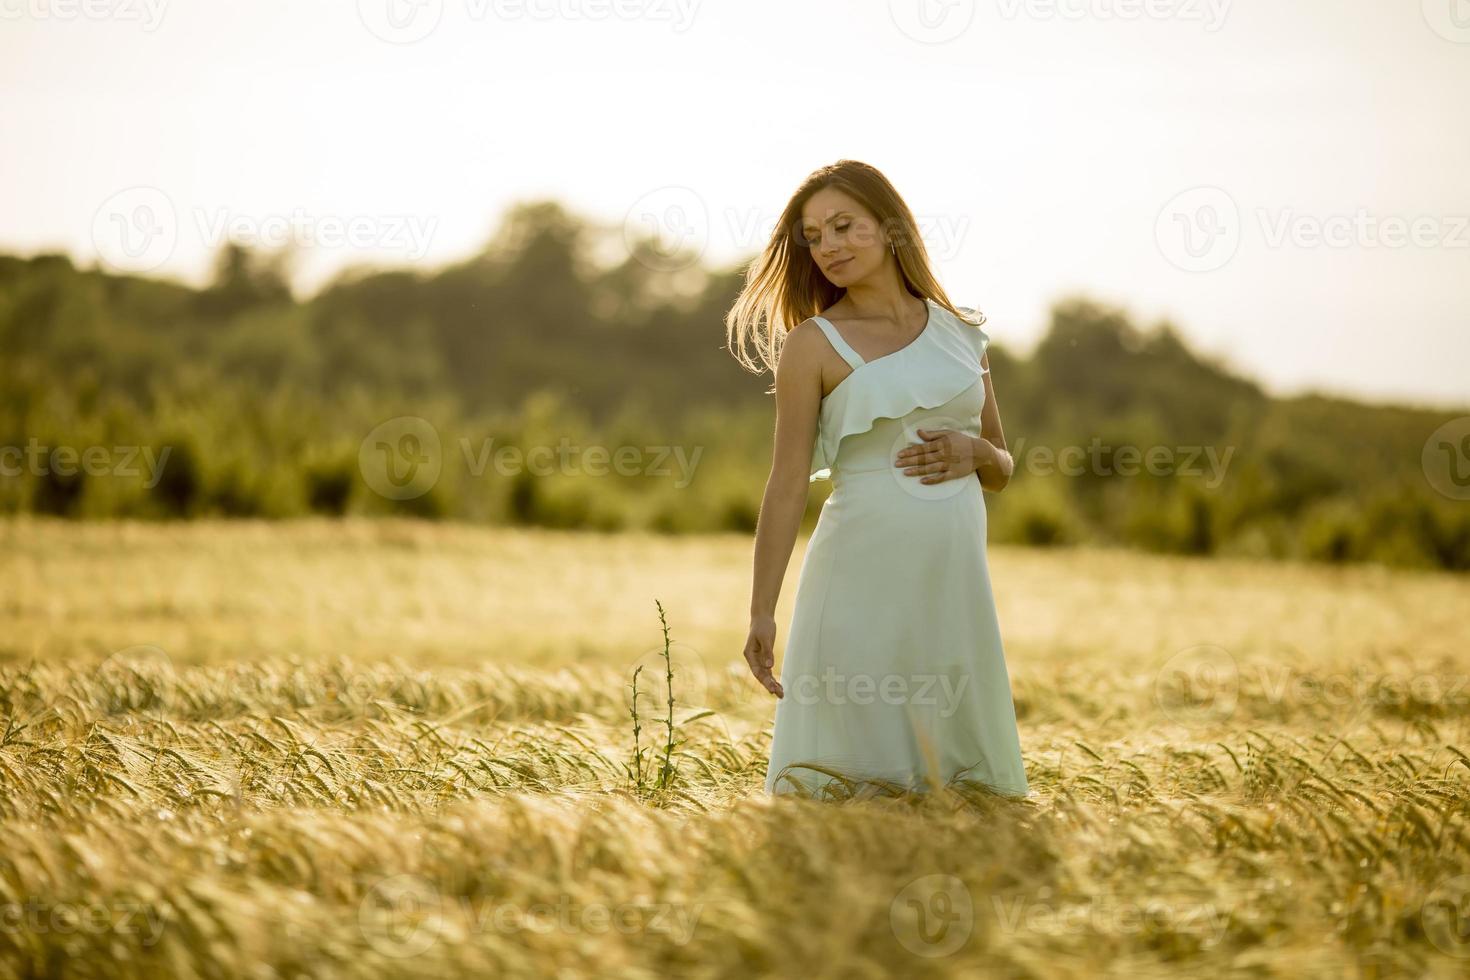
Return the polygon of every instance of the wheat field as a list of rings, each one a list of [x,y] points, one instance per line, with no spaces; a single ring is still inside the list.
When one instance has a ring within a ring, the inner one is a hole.
[[[0,535],[0,977],[731,976],[1464,976],[1470,969],[1470,580],[1448,574],[992,547],[991,564],[1032,796],[1017,802],[949,786],[916,796],[840,790],[823,799],[770,799],[761,792],[774,703],[742,665],[752,544],[748,536],[593,535],[397,521],[207,522],[159,525],[8,519]],[[797,547],[777,611],[781,646],[802,553]]]

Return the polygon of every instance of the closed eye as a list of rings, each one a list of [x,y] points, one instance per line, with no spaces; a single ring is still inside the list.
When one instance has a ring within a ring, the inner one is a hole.
[[[802,242],[809,248],[817,246],[820,242],[820,238],[809,232],[803,232]],[[840,225],[834,225],[834,231],[840,234],[844,234],[850,226],[851,222],[847,222]]]

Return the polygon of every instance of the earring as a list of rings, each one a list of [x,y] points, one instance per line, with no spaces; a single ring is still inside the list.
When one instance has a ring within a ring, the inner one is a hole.
[[[890,242],[891,253],[896,257],[896,244]]]

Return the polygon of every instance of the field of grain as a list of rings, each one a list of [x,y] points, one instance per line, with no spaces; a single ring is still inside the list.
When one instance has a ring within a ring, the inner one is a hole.
[[[1033,797],[1014,802],[953,789],[918,796],[772,801],[761,793],[773,705],[740,661],[750,589],[750,537],[601,536],[408,522],[85,524],[15,519],[0,526],[0,976],[146,977],[617,976],[1465,976],[1470,961],[1470,579],[1444,574],[993,547],[990,559]],[[802,552],[797,548],[777,612],[783,640]],[[640,692],[638,765],[628,689],[636,671]],[[672,666],[675,703],[670,747],[665,668]]]

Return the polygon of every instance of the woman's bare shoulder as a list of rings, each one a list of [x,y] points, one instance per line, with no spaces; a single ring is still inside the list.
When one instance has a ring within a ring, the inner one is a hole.
[[[823,354],[822,347],[826,342],[820,327],[813,318],[808,318],[789,329],[783,341],[777,368],[778,375],[785,369],[790,374],[805,376],[810,374],[819,376]]]

